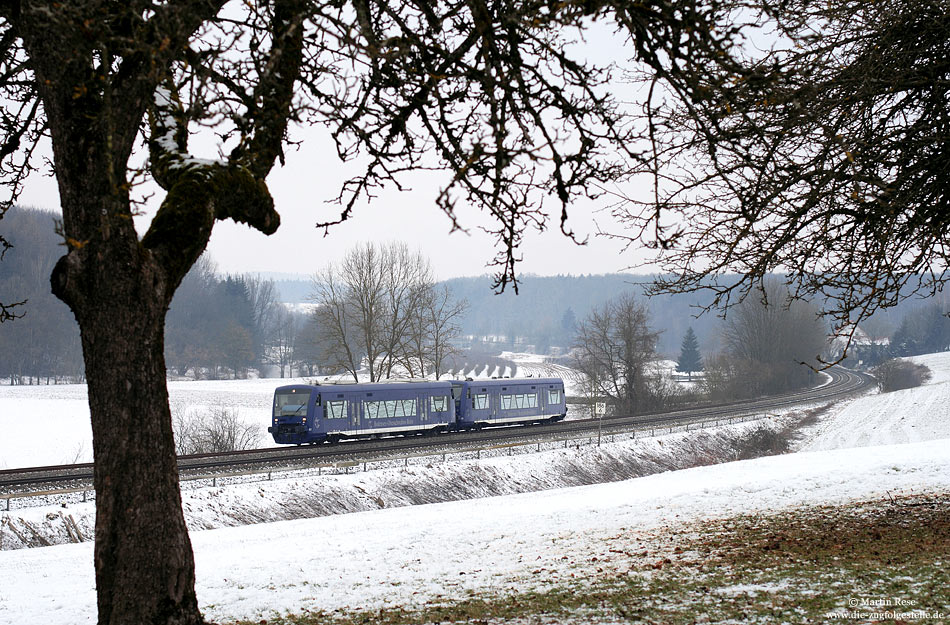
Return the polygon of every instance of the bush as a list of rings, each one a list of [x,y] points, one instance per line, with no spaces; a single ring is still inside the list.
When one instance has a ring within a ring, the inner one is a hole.
[[[872,373],[877,380],[878,386],[881,392],[890,392],[920,386],[931,379],[932,373],[928,367],[905,360],[890,359],[884,362],[873,369]]]
[[[236,410],[224,406],[202,411],[186,411],[179,410],[173,411],[173,426],[175,433],[177,455],[185,455],[234,451],[257,448],[261,433],[261,427],[256,424],[247,424],[240,420]]]
[[[737,444],[736,455],[737,459],[749,459],[772,455],[778,455],[788,453],[790,449],[791,430],[776,431],[764,426],[760,426]]]

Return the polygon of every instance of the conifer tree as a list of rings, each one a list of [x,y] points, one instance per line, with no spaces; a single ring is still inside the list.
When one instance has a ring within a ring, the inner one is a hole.
[[[687,331],[682,342],[681,351],[677,364],[676,371],[683,373],[687,373],[690,379],[692,372],[703,371],[702,359],[699,350],[697,337],[691,326]]]

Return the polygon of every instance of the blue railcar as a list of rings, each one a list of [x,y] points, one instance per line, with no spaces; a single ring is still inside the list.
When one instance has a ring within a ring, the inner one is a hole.
[[[390,434],[422,433],[442,431],[455,428],[455,403],[452,399],[452,385],[449,381],[393,382],[365,384],[288,385],[277,388],[275,392],[271,425],[267,428],[277,443],[294,444],[333,442],[346,438],[367,438]]]
[[[454,382],[456,401],[456,428],[468,429],[504,424],[552,422],[563,419],[566,414],[564,383],[560,378],[525,378],[519,379],[471,380]]]

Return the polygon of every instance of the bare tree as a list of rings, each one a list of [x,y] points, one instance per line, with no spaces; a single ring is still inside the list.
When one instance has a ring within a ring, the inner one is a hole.
[[[11,321],[23,315],[16,313],[15,309],[25,304],[26,300],[7,303],[0,302],[0,323],[7,321]],[[5,255],[13,246],[1,233],[0,235],[0,261],[1,263]],[[0,203],[0,223],[5,214],[10,207],[9,203]]]
[[[331,351],[326,341],[325,333],[322,333],[315,315],[310,315],[303,318],[298,326],[294,344],[293,361],[301,372],[306,371],[307,375],[313,376],[323,373],[332,373],[340,371],[328,355]]]
[[[261,434],[261,425],[244,423],[235,409],[227,407],[216,407],[211,409],[186,411],[182,409],[173,410],[173,422],[177,455],[187,455],[235,451],[255,448],[258,444]]]
[[[293,374],[294,359],[296,351],[296,342],[298,335],[298,315],[283,305],[278,304],[273,307],[271,315],[266,350],[265,361],[278,366],[281,378],[285,378],[285,373]]]
[[[468,310],[468,302],[464,300],[455,300],[448,285],[443,284],[435,289],[428,303],[423,311],[428,322],[429,352],[429,361],[431,365],[431,370],[438,380],[447,370],[447,364],[459,351],[454,342],[461,335],[461,319]]]
[[[342,159],[360,158],[361,173],[343,183],[341,220],[382,185],[400,183],[413,169],[445,172],[445,187],[434,200],[460,229],[454,208],[459,201],[475,204],[494,219],[499,287],[511,282],[523,229],[545,224],[544,200],[555,197],[562,231],[568,233],[567,208],[576,197],[596,195],[602,185],[623,177],[645,131],[627,123],[613,96],[614,73],[585,60],[583,51],[572,45],[594,20],[620,27],[640,68],[674,81],[687,68],[728,64],[737,29],[714,27],[715,12],[703,2],[510,3],[498,0],[432,3],[401,0],[227,2],[222,0],[24,2],[0,0],[0,185],[6,191],[0,205],[13,204],[38,159],[37,146],[48,136],[60,195],[66,251],[50,277],[54,294],[70,306],[80,325],[94,439],[96,503],[95,571],[100,623],[202,623],[194,590],[194,562],[181,506],[163,358],[165,313],[179,283],[205,248],[217,220],[233,219],[269,235],[280,225],[265,179],[291,141],[291,122],[328,125]],[[142,237],[135,229],[136,183],[149,178],[162,189],[161,205]],[[200,159],[188,152],[193,131],[218,142],[217,159]],[[135,166],[147,145],[148,163]]]
[[[887,359],[872,370],[877,382],[879,390],[884,393],[918,387],[928,382],[932,377],[932,371],[924,365],[905,360]]]
[[[407,350],[406,339],[412,335],[412,328],[416,320],[422,318],[432,301],[433,277],[430,261],[419,251],[412,252],[405,243],[392,243],[382,248],[381,261],[385,268],[385,280],[383,297],[385,308],[383,339],[383,354],[380,373],[382,377],[392,377],[396,364],[403,360]]]
[[[731,309],[727,316],[723,334],[726,351],[738,363],[732,363],[742,381],[735,388],[745,390],[744,395],[776,393],[803,387],[813,380],[813,367],[817,366],[823,351],[828,346],[825,328],[815,308],[807,303],[791,297],[783,284],[774,280],[765,283],[759,293],[759,298],[749,298]]]
[[[427,368],[437,361],[439,369],[450,349],[449,342],[458,334],[457,319],[464,311],[464,304],[453,302],[447,287],[440,291],[434,284],[430,263],[420,252],[411,252],[404,243],[379,244],[369,243],[357,246],[348,252],[338,267],[330,265],[315,280],[315,316],[336,363],[356,378],[365,358],[370,381],[392,377],[398,365],[409,374],[424,375]]]
[[[660,248],[659,260],[668,272],[657,281],[657,292],[712,291],[711,306],[727,307],[753,293],[770,272],[784,273],[793,296],[818,301],[834,319],[836,334],[850,338],[863,319],[914,294],[933,295],[950,278],[947,236],[950,220],[950,65],[947,61],[950,15],[946,0],[896,0],[888,3],[859,0],[761,0],[752,14],[759,30],[772,32],[772,47],[748,46],[735,66],[716,71],[697,65],[681,77],[687,98],[663,97],[670,90],[653,75],[643,77],[652,94],[644,113],[650,126],[654,158],[643,162],[640,171],[653,177],[652,197],[633,197],[617,206],[617,214],[629,224],[631,240]],[[730,11],[744,3],[722,3],[719,20],[728,23]]]
[[[447,284],[441,285],[428,285],[424,292],[425,299],[419,302],[407,328],[408,332],[403,340],[399,360],[410,376],[424,377],[431,372],[439,379],[447,369],[447,363],[460,352],[452,342],[460,336],[461,328],[460,322],[468,307],[466,300],[456,300]]]
[[[628,293],[617,297],[590,312],[586,319],[578,324],[575,342],[573,347],[575,366],[584,376],[594,396],[606,397],[619,413],[631,415],[651,406],[648,364],[656,360],[655,346],[658,335],[649,328],[649,312],[632,294]]]
[[[364,354],[357,338],[357,329],[348,311],[349,305],[346,286],[340,279],[333,265],[328,265],[323,271],[314,277],[314,291],[310,298],[316,306],[313,314],[314,324],[317,329],[316,341],[323,345],[328,365],[334,368],[348,372],[356,382],[360,380],[358,376]]]
[[[253,319],[253,336],[255,353],[263,360],[269,331],[273,327],[274,317],[281,306],[277,299],[278,295],[274,281],[257,276],[248,274],[241,277],[247,287],[248,295],[251,304]]]

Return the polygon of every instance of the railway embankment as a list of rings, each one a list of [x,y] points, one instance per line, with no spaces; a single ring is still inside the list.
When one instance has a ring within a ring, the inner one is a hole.
[[[768,415],[747,422],[615,441],[605,437],[602,444],[573,445],[530,453],[439,461],[436,453],[429,462],[351,473],[318,475],[289,472],[276,479],[229,485],[188,485],[182,493],[186,518],[192,531],[279,521],[309,518],[396,507],[524,493],[618,481],[664,472],[788,452],[800,427],[812,425],[828,409],[828,405]],[[94,502],[87,501],[5,511],[0,522],[0,550],[16,549],[91,541],[94,529]]]

